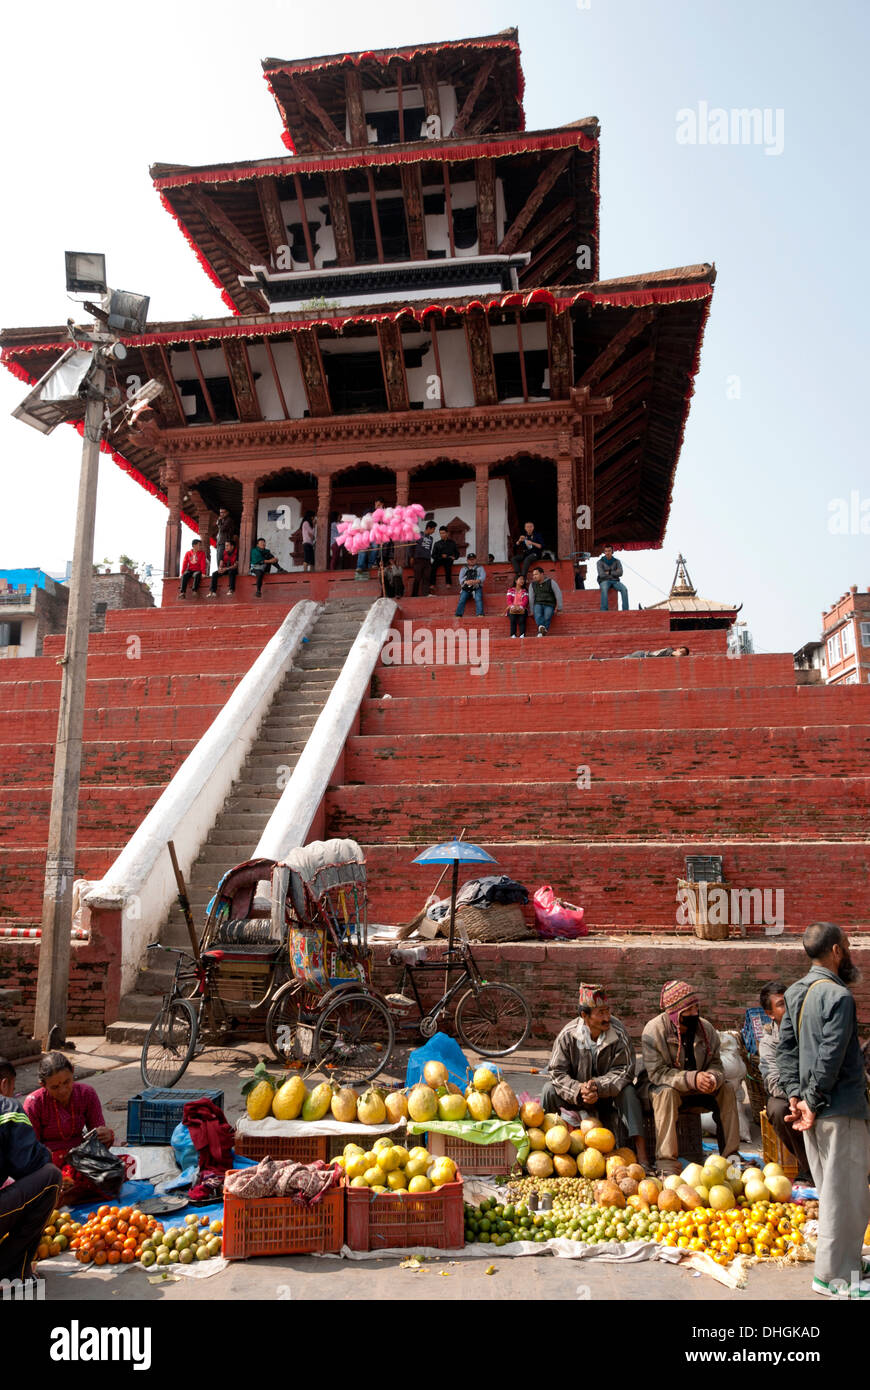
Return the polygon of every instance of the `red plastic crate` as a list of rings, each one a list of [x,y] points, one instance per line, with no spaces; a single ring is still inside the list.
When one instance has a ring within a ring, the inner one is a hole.
[[[344,1243],[344,1190],[337,1186],[328,1191],[318,1203],[308,1208],[288,1197],[257,1198],[247,1199],[225,1194],[224,1203],[222,1254],[229,1260],[271,1255],[282,1255],[339,1251]]]
[[[373,1251],[391,1248],[430,1247],[440,1249],[455,1249],[464,1246],[464,1206],[462,1177],[457,1171],[456,1181],[429,1192],[409,1195],[377,1195],[364,1188],[355,1188],[345,1183],[346,1207],[346,1243],[352,1250]]]
[[[508,1141],[481,1145],[449,1135],[432,1131],[426,1135],[428,1150],[433,1157],[448,1156],[454,1161],[458,1170],[469,1176],[509,1176],[516,1166],[516,1147]]]
[[[239,1156],[258,1161],[265,1157],[280,1160],[290,1159],[299,1163],[308,1164],[319,1160],[328,1161],[330,1139],[326,1136],[300,1136],[254,1135],[236,1131],[234,1143],[234,1152]]]

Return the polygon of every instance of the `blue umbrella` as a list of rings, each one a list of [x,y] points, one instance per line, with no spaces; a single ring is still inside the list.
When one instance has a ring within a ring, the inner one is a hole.
[[[479,846],[457,839],[431,846],[416,857],[412,862],[417,863],[453,863],[447,961],[448,969],[445,979],[445,993],[449,972],[449,964],[454,947],[455,912],[458,887],[458,871],[460,863],[498,863],[495,859]]]

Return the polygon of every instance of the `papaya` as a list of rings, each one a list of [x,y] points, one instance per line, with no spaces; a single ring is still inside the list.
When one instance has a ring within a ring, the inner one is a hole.
[[[316,1086],[306,1098],[302,1106],[301,1117],[304,1121],[313,1122],[321,1120],[330,1109],[333,1094],[332,1085],[326,1081]]]

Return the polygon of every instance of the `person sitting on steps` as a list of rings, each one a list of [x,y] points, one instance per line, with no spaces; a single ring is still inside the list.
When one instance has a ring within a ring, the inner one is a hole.
[[[235,537],[231,536],[227,540],[216,570],[211,576],[209,598],[216,597],[219,577],[226,575],[228,579],[228,590],[231,595],[235,592],[235,586],[238,569],[238,545]]]
[[[621,562],[614,556],[612,545],[605,545],[604,553],[597,562],[597,575],[601,596],[600,607],[602,611],[607,611],[608,607],[609,588],[614,588],[621,597],[623,610],[627,610],[629,606],[629,599],[627,590],[622,581],[623,568]]]
[[[432,550],[432,561],[430,571],[430,593],[434,595],[438,569],[444,567],[445,581],[448,589],[452,587],[452,566],[459,556],[459,551],[455,541],[449,537],[447,526],[440,526],[439,531],[439,539],[434,544]]]
[[[262,598],[262,586],[264,576],[273,566],[278,573],[280,567],[276,557],[270,552],[266,546],[265,538],[258,538],[256,544],[251,550],[250,565],[251,574],[256,577],[256,586],[255,597]]]
[[[469,597],[473,597],[477,616],[484,617],[483,584],[486,572],[484,566],[476,564],[476,552],[469,552],[466,558],[466,562],[460,570],[459,579],[460,594],[456,612],[457,617],[462,617]]]
[[[192,589],[195,594],[198,590],[202,579],[208,572],[208,559],[203,549],[201,538],[197,538],[192,543],[192,547],[184,556],[181,572],[179,598],[185,598],[188,585],[192,579]]]
[[[543,569],[536,565],[532,570],[532,582],[529,588],[529,603],[534,615],[534,620],[538,628],[538,637],[546,637],[556,608],[561,613],[563,606],[562,593],[554,576],[545,576]]]
[[[531,564],[541,561],[544,543],[543,538],[535,529],[533,522],[526,522],[523,531],[515,542],[512,563],[515,575],[521,574],[526,577]]]

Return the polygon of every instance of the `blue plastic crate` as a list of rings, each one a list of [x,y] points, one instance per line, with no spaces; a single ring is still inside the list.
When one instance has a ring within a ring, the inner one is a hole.
[[[218,1108],[223,1109],[224,1091],[203,1089],[195,1090],[179,1090],[172,1088],[150,1088],[128,1100],[127,1117],[127,1143],[143,1145],[169,1145],[174,1128],[183,1121],[183,1110],[186,1103],[203,1099],[211,1100]]]

